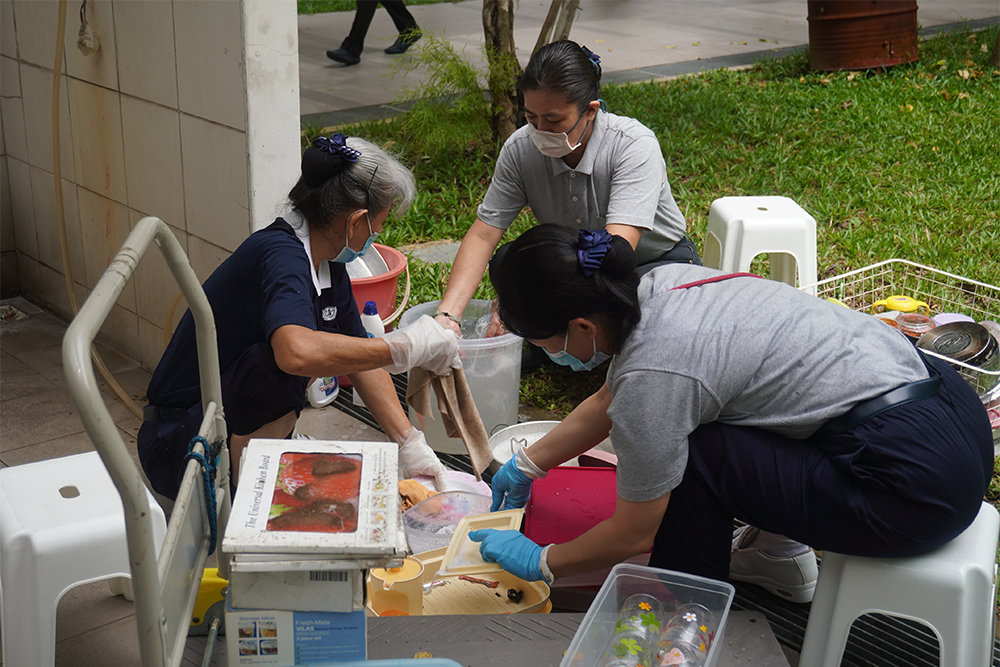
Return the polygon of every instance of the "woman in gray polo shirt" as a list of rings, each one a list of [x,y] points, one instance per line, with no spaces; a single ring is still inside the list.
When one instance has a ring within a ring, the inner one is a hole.
[[[632,118],[601,112],[599,57],[574,42],[562,41],[543,46],[532,58],[519,81],[527,124],[513,133],[502,147],[491,183],[475,221],[462,242],[436,319],[460,334],[458,322],[484,274],[487,263],[507,228],[526,205],[540,223],[557,224],[573,229],[605,229],[628,240],[635,249],[641,269],[672,261],[701,264],[694,244],[685,236],[686,222],[672,196],[659,143],[653,132]]]
[[[703,267],[675,264],[659,267],[638,279],[632,250],[622,240],[603,231],[577,233],[545,224],[531,229],[497,252],[489,271],[498,295],[498,312],[508,329],[543,347],[554,359],[587,363],[614,354],[605,386],[579,406],[549,434],[511,459],[493,478],[494,507],[524,505],[533,479],[610,436],[619,460],[615,514],[571,542],[542,547],[516,531],[481,530],[472,533],[485,557],[524,579],[547,579],[605,567],[653,547],[649,565],[725,580],[729,574],[733,518],[824,550],[867,557],[904,557],[927,552],[953,539],[976,518],[992,474],[993,447],[989,418],[975,391],[948,364],[926,358],[902,335],[873,317],[823,301],[786,285],[747,274],[725,274]]]

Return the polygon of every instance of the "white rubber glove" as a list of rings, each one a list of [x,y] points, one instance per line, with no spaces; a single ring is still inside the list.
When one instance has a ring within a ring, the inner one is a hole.
[[[447,491],[446,470],[426,441],[423,431],[413,428],[406,435],[404,442],[399,448],[398,463],[399,479],[406,479],[421,475],[433,476],[437,491]]]
[[[452,369],[462,367],[459,355],[458,339],[452,330],[444,328],[429,316],[424,315],[408,326],[385,334],[382,338],[389,345],[393,363],[384,368],[391,373],[402,373],[416,367],[422,367],[437,375],[448,375]]]

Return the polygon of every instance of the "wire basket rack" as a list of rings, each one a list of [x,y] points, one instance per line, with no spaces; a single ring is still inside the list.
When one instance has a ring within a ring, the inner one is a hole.
[[[814,293],[821,298],[835,298],[854,310],[871,312],[876,301],[894,295],[905,295],[926,302],[932,314],[945,312],[966,314],[978,322],[989,320],[1000,322],[1000,288],[905,260],[891,259],[826,279],[802,289]],[[987,408],[1000,412],[1000,369],[985,369],[927,352],[949,363],[976,389]],[[994,441],[1000,440],[1000,428],[994,428]]]

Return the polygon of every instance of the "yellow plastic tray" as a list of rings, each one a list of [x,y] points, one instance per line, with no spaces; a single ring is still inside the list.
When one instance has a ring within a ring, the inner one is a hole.
[[[447,549],[442,548],[413,555],[424,564],[423,582],[446,581],[444,585],[436,586],[423,596],[423,615],[546,613],[551,612],[550,589],[545,582],[527,582],[505,571],[466,575],[482,579],[500,582],[495,589],[484,585],[459,579],[460,575],[444,576],[438,575]],[[519,603],[508,601],[507,590],[512,588],[523,591],[523,597]],[[367,604],[367,614],[376,616],[371,606]]]

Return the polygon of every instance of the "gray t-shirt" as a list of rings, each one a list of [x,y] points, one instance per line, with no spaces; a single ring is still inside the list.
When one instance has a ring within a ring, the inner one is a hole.
[[[859,402],[929,375],[916,349],[900,333],[873,317],[811,296],[782,283],[751,277],[739,277],[686,289],[670,290],[676,286],[720,275],[720,271],[691,265],[675,264],[661,266],[644,276],[638,288],[643,317],[608,370],[607,383],[614,397],[608,412],[613,422],[611,437],[618,458],[618,495],[634,503],[661,497],[679,485],[688,460],[688,435],[701,424],[717,422],[755,427],[796,439],[806,439],[828,420],[842,414]]]
[[[575,169],[568,167],[561,158],[543,156],[533,144],[526,125],[510,135],[501,150],[491,184],[478,210],[478,218],[493,227],[506,229],[527,204],[540,224],[555,224],[574,229],[601,229],[610,224],[623,224],[645,229],[636,250],[639,265],[658,258],[673,247],[685,234],[686,222],[672,196],[659,143],[653,132],[634,119],[599,111],[581,161]]]

